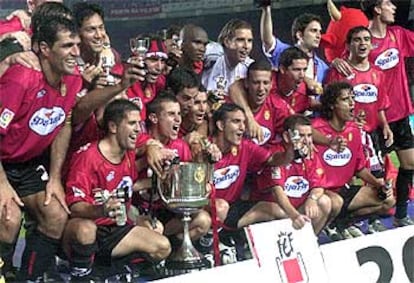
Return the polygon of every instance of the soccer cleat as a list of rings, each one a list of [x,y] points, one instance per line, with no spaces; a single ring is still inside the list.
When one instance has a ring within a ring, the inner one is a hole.
[[[368,224],[368,228],[367,232],[370,234],[376,233],[378,232],[382,232],[388,230],[379,219],[375,219],[375,220],[371,222]]]
[[[402,227],[412,225],[414,225],[414,221],[409,217],[407,216],[401,219],[397,218],[394,218],[393,225],[396,227]]]
[[[341,236],[342,234],[343,239],[352,239],[353,237],[349,230],[347,229],[349,228],[346,228],[340,231]]]
[[[364,236],[364,234],[358,227],[354,225],[350,225],[350,226],[346,228],[353,238]]]
[[[220,242],[219,245],[220,254],[221,262],[223,265],[235,263],[237,262],[237,252],[235,247],[233,246],[228,246]]]
[[[328,238],[332,241],[336,241],[343,240],[343,238],[341,234],[336,227],[331,228],[327,226],[324,230],[324,231]]]

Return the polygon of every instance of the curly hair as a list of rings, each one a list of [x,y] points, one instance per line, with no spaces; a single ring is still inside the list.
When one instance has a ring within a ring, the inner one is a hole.
[[[338,81],[329,84],[324,87],[324,92],[322,96],[320,101],[321,103],[321,116],[328,120],[332,119],[333,115],[333,109],[337,102],[337,98],[341,95],[341,91],[344,90],[351,90],[352,92],[353,88],[352,85],[345,81]]]

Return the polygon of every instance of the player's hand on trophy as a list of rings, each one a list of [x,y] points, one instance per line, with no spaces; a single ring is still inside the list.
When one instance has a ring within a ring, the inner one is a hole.
[[[104,215],[115,220],[117,215],[120,213],[120,208],[122,204],[122,199],[119,199],[111,196],[103,205],[104,211]]]

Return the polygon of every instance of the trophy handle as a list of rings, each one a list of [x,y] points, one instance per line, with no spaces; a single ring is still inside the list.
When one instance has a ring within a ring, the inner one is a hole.
[[[157,190],[158,194],[163,202],[168,205],[171,202],[164,196],[163,191],[161,187],[161,181],[159,177],[158,176],[154,177],[156,178],[156,182]]]

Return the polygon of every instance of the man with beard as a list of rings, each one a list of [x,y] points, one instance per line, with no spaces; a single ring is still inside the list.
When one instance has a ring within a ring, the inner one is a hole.
[[[203,71],[203,61],[208,41],[208,36],[206,31],[202,27],[191,24],[188,24],[183,27],[180,32],[180,39],[182,43],[181,49],[182,53],[180,58],[178,58],[178,65],[181,67],[187,68],[194,71],[196,74],[201,75]]]

